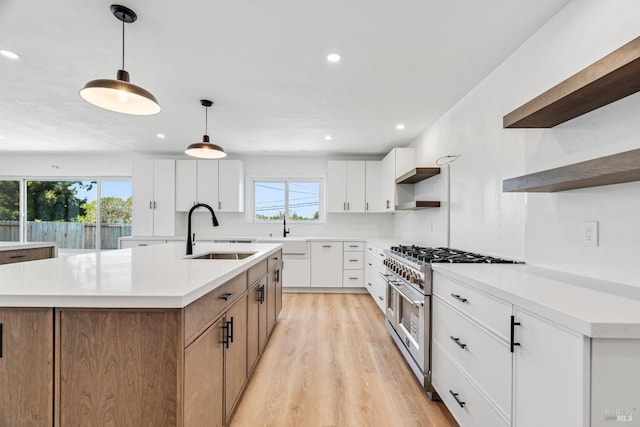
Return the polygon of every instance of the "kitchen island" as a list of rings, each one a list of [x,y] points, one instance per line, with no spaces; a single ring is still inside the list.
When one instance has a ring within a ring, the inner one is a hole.
[[[279,244],[198,244],[190,257],[184,255],[184,244],[171,244],[81,255],[0,267],[0,325],[2,344],[0,355],[0,387],[11,392],[0,394],[0,425],[43,426],[160,426],[225,425],[230,418],[248,378],[275,324],[281,305],[281,253]],[[203,259],[193,259],[209,253],[219,254]]]

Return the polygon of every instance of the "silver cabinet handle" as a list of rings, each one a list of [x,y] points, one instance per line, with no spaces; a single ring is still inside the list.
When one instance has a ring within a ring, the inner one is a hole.
[[[343,202],[343,211],[346,211],[347,210],[346,206],[346,202]]]
[[[149,204],[149,209],[153,209],[153,201],[150,201]]]
[[[333,246],[331,245],[324,245],[321,247],[326,248],[330,248]]]
[[[350,209],[350,204],[351,203],[347,202],[347,211],[351,210]]]
[[[219,201],[218,204],[218,209],[221,209],[221,201]]]
[[[366,203],[366,209],[368,212],[369,209],[369,205],[367,201]]]

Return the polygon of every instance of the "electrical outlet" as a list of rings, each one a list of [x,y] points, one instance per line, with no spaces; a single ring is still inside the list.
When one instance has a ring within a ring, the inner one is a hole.
[[[598,246],[598,221],[584,221],[583,238],[583,244],[589,246]]]

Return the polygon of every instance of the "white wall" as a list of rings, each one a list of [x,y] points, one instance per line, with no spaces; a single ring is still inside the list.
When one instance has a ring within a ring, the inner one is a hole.
[[[640,286],[640,264],[637,260],[640,247],[640,182],[547,194],[501,193],[502,179],[633,149],[640,148],[640,94],[634,95],[551,129],[502,129],[502,117],[508,112],[640,35],[640,2],[633,0],[600,1],[594,0],[575,0],[562,10],[492,73],[411,144],[417,148],[419,166],[432,166],[441,155],[459,154],[460,158],[451,165],[451,247],[523,259],[530,263],[556,269]],[[438,214],[410,213],[395,217],[394,228],[396,236],[408,238],[418,229],[428,229],[432,221],[437,229],[447,229],[446,218]],[[600,225],[600,246],[588,247],[581,244],[583,220],[598,220]],[[445,199],[445,186],[438,186]]]
[[[130,177],[132,172],[132,157],[121,154],[107,154],[103,153],[90,155],[84,154],[58,153],[36,154],[3,153],[0,157],[0,178],[25,177]]]

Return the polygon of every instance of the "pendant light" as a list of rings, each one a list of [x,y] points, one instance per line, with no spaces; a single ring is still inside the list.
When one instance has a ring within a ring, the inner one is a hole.
[[[213,106],[213,102],[209,100],[200,100],[201,105],[205,107],[205,133],[203,136],[202,142],[196,143],[189,145],[185,151],[186,154],[190,156],[199,158],[216,159],[222,158],[226,156],[223,148],[218,145],[211,143],[208,133],[208,117],[207,112],[209,107]]]
[[[131,23],[136,21],[137,17],[136,13],[127,7],[119,5],[111,5],[111,11],[118,20],[122,21],[122,69],[118,70],[116,80],[106,79],[99,79],[88,82],[80,92],[81,97],[88,102],[105,109],[121,113],[136,115],[152,115],[158,113],[161,109],[156,99],[150,92],[139,86],[133,84],[129,82],[129,73],[124,70],[124,52],[125,42],[124,31],[125,23]]]

